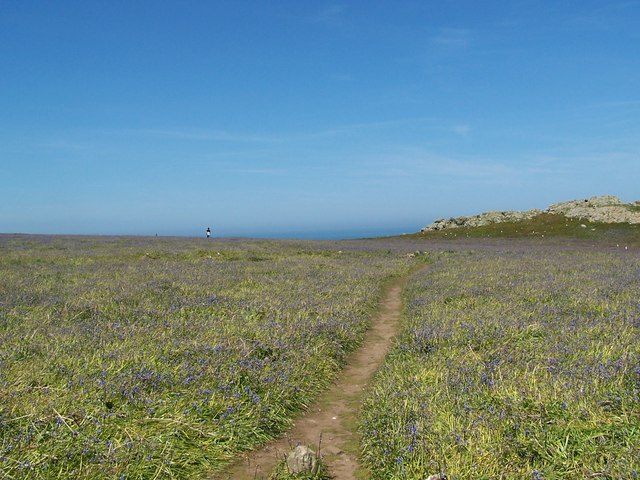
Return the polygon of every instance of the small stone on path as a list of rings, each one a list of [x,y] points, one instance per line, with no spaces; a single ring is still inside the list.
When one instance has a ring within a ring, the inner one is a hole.
[[[314,474],[317,473],[318,465],[317,456],[315,452],[308,447],[303,445],[298,445],[295,449],[290,452],[286,461],[289,472],[293,474],[306,473]]]

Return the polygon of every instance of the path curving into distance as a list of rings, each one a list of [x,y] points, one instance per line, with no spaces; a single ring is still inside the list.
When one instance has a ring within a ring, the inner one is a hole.
[[[262,447],[242,455],[241,459],[223,472],[216,474],[210,478],[221,480],[252,480],[267,479],[278,462],[298,443],[307,445],[317,452],[320,444],[320,453],[333,479],[338,480],[349,480],[357,478],[356,474],[361,468],[359,460],[359,438],[357,432],[357,420],[365,388],[382,363],[398,330],[402,309],[402,290],[412,275],[407,275],[395,281],[386,288],[361,347],[350,356],[347,364],[333,384],[292,426],[281,438],[274,440]],[[413,274],[417,273],[429,267],[425,266]]]

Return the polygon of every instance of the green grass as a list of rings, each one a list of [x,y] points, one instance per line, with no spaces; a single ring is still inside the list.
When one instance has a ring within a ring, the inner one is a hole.
[[[413,262],[402,254],[368,251],[337,251],[332,243],[114,238],[14,237],[0,235],[0,478],[102,478],[125,479],[205,477],[245,450],[263,443],[287,428],[293,416],[311,402],[339,371],[347,355],[360,344],[385,279],[408,271]]]
[[[540,238],[581,239],[607,241],[613,243],[624,243],[636,245],[640,244],[640,225],[623,223],[617,224],[611,224],[595,222],[589,222],[585,220],[568,218],[562,215],[546,214],[541,214],[531,219],[515,222],[509,222],[497,223],[479,227],[463,227],[431,232],[418,233],[402,236],[408,239],[423,239],[430,240],[474,238]]]
[[[434,267],[412,283],[406,294],[406,320],[399,340],[377,377],[365,403],[362,419],[363,455],[376,479],[421,479],[433,473],[446,472],[453,479],[501,478],[525,479],[635,478],[640,472],[640,309],[637,294],[640,288],[640,257],[635,253],[546,248],[525,249],[506,242],[500,250],[442,255]]]
[[[640,471],[640,304],[636,293],[640,290],[637,226],[589,224],[543,215],[524,225],[499,224],[468,232],[470,239],[457,245],[463,251],[409,258],[406,253],[431,247],[427,239],[443,240],[466,229],[367,242],[327,242],[215,241],[172,239],[0,236],[0,478],[205,478],[244,451],[265,442],[288,427],[293,416],[311,402],[339,371],[349,352],[359,345],[385,282],[411,271],[423,258],[438,259],[435,266],[410,284],[405,297],[405,325],[396,345],[369,392],[362,415],[363,457],[375,479],[412,479],[447,470],[451,478],[631,478]],[[631,246],[629,250],[608,248],[617,243]]]

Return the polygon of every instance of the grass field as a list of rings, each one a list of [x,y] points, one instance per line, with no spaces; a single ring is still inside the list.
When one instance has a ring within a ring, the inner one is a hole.
[[[375,479],[422,479],[431,474],[446,472],[451,479],[503,478],[524,479],[634,478],[640,471],[640,261],[636,228],[563,226],[549,218],[545,236],[505,234],[504,224],[456,238],[421,234],[367,241],[321,242],[86,237],[0,236],[0,479],[106,478],[113,479],[206,478],[244,450],[253,448],[286,429],[292,418],[329,384],[361,339],[386,281],[407,274],[427,257],[434,264],[406,287],[403,331],[367,394],[360,422],[363,459]],[[518,225],[518,230],[538,232],[542,224]],[[430,254],[413,258],[406,253],[427,249]]]
[[[431,474],[446,472],[452,479],[535,479],[636,478],[640,469],[640,256],[630,251],[592,248],[528,247],[524,243],[503,242],[492,249],[440,254],[432,268],[411,282],[405,296],[406,316],[402,334],[366,399],[362,421],[363,455],[376,479],[422,479]]]
[[[216,469],[239,452],[263,442],[285,429],[294,413],[306,405],[335,375],[348,353],[359,344],[385,279],[406,272],[412,261],[396,252],[351,249],[342,253],[332,244],[273,242],[98,238],[24,237],[0,236],[0,478],[192,478]]]

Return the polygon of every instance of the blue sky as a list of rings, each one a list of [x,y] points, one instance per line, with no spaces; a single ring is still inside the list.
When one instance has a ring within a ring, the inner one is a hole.
[[[334,237],[412,232],[440,217],[479,213],[486,210],[542,208],[553,202],[607,193],[627,201],[640,200],[640,1],[612,0],[540,1],[355,1],[351,2],[249,1],[0,1],[0,232],[116,234],[202,235],[208,225],[216,235]]]

